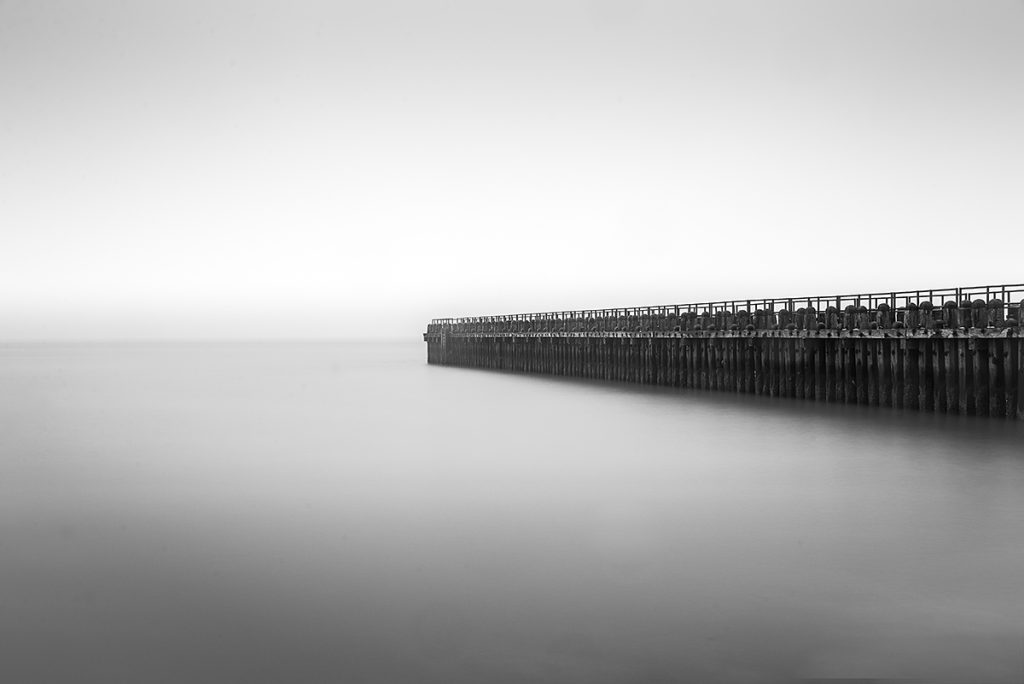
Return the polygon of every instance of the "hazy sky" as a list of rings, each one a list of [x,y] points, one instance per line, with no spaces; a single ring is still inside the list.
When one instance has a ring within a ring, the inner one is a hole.
[[[396,2],[0,0],[0,338],[202,336],[417,335],[432,316],[684,302],[713,298],[793,295],[1024,281],[1024,3],[1019,0],[720,0],[663,2]]]

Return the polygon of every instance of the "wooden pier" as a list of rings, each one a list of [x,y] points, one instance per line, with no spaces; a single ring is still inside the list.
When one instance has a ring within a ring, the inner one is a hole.
[[[428,363],[526,373],[535,373],[685,388],[710,390],[1024,420],[1024,348],[1019,337],[1024,316],[1024,284],[964,288],[818,297],[732,301],[650,307],[434,319],[425,334]]]

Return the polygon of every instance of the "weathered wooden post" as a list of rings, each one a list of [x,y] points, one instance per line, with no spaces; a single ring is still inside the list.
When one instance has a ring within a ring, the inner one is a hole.
[[[1002,300],[994,297],[987,302],[988,314],[987,326],[992,327],[1001,328],[1005,320],[1005,306]]]
[[[782,308],[777,313],[777,321],[778,329],[783,330],[787,329],[790,324],[793,323],[793,316],[795,315],[786,308]]]
[[[987,317],[988,310],[986,301],[981,299],[976,299],[971,302],[972,316],[972,327],[980,329],[986,328],[988,324]]]
[[[932,350],[933,341],[929,336],[923,336],[919,341],[919,377],[921,381],[919,389],[919,409],[932,412],[935,408],[934,397],[934,383],[933,354]]]
[[[919,307],[917,303],[913,302],[907,302],[904,324],[907,330],[912,332],[917,330],[920,326],[920,322]]]
[[[875,315],[875,321],[879,329],[887,330],[892,328],[894,322],[891,308],[888,303],[883,302],[878,305]]]
[[[837,308],[831,305],[826,308],[824,316],[824,323],[827,330],[839,330],[842,326],[841,317]]]
[[[989,416],[989,369],[987,340],[980,336],[971,338],[973,349],[975,404],[976,415],[983,416]],[[985,310],[983,306],[980,310],[984,316]]]
[[[957,318],[958,326],[968,330],[974,326],[973,319],[973,308],[972,303],[969,299],[961,300],[958,310],[958,314]]]
[[[925,331],[929,331],[933,328],[934,316],[934,307],[931,301],[925,300],[920,303],[919,310],[920,319],[919,324]]]
[[[1016,330],[1012,339],[1011,351],[1010,354],[1014,364],[1014,390],[1016,398],[1016,417],[1020,420],[1024,420],[1024,341],[1020,336],[1020,331]]]
[[[1005,376],[1006,366],[1004,353],[1006,338],[993,336],[987,339],[989,356],[990,394],[990,415],[994,417],[1005,418],[1007,414],[1006,409],[1006,380]],[[996,315],[990,306],[990,321]],[[1002,313],[1002,307],[1001,302],[999,308],[1000,318]]]
[[[957,305],[955,301],[950,300],[943,303],[941,311],[942,320],[946,328],[954,329],[960,326]]]

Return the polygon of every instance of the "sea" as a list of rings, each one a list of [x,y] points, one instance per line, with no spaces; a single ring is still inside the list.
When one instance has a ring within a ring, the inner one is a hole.
[[[22,683],[570,683],[767,682],[831,680],[1024,683],[1024,423],[426,365],[425,344],[415,338],[395,341],[50,343],[0,344],[0,670],[3,681]]]

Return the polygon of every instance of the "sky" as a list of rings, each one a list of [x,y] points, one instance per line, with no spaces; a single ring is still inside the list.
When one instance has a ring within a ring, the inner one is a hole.
[[[225,337],[416,337],[433,317],[1024,282],[1024,1],[1001,0],[408,1],[0,0],[0,340]]]

